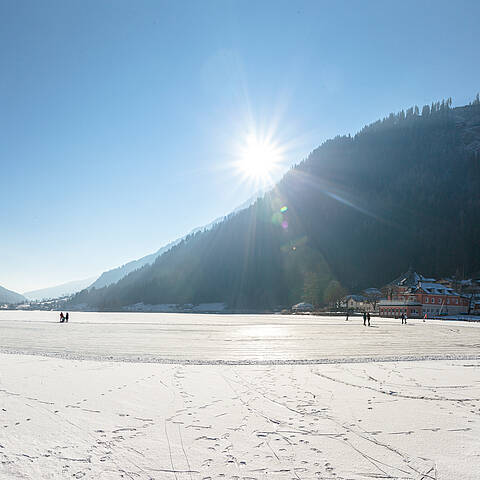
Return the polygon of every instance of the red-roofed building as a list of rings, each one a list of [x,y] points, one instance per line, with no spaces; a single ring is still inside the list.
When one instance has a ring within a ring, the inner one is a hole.
[[[442,315],[454,315],[468,312],[469,304],[469,299],[457,293],[451,288],[436,282],[434,278],[427,278],[411,270],[386,286],[386,299],[379,302],[379,316],[399,318],[403,313],[408,317],[418,318]]]

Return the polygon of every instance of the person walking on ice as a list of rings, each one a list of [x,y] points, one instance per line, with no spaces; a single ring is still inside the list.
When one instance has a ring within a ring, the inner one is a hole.
[[[60,323],[64,323],[65,319],[63,312],[60,312]]]
[[[371,317],[369,311],[367,314],[367,319],[368,325],[370,328],[370,319]]]
[[[65,322],[68,323],[69,319],[69,314],[70,313],[66,312],[65,317]]]
[[[406,325],[407,323],[407,318],[405,314],[406,313],[402,313],[401,317],[402,321],[403,322],[401,323]]]
[[[363,314],[363,323],[365,327],[366,325],[367,319],[367,315],[365,311]]]

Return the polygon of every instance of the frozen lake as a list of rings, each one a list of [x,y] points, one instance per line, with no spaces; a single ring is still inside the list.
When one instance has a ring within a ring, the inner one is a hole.
[[[10,353],[37,354],[77,359],[102,359],[131,361],[205,363],[227,362],[237,363],[260,362],[313,362],[440,358],[464,358],[480,356],[480,324],[450,321],[412,320],[405,326],[401,326],[400,320],[373,318],[371,328],[364,327],[361,317],[350,317],[349,322],[343,317],[294,316],[274,315],[221,315],[146,313],[88,313],[72,312],[69,324],[58,324],[58,312],[1,311],[0,316],[0,351]]]
[[[358,318],[301,316],[74,313],[69,324],[59,324],[57,312],[0,312],[0,479],[44,479],[69,478],[88,480],[204,480],[208,479],[289,480],[331,479],[476,480],[480,477],[480,329],[477,324],[443,321],[411,321],[406,327],[391,319],[373,319],[370,329]],[[379,361],[430,358],[445,359],[430,361]]]

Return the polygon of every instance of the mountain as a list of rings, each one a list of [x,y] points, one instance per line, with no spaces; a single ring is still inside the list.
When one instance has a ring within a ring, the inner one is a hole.
[[[87,279],[74,281],[55,286],[37,290],[26,292],[23,294],[27,299],[32,300],[39,300],[57,298],[62,297],[73,294],[82,290],[90,285],[97,277],[92,277]]]
[[[20,294],[17,293],[0,286],[0,304],[17,304],[25,302],[25,297]]]
[[[94,288],[97,289],[108,286],[115,283],[130,273],[144,266],[153,263],[157,257],[161,255],[179,242],[181,240],[176,240],[159,249],[158,251],[136,260],[131,261],[121,266],[104,272],[92,283],[84,287],[90,289]]]
[[[77,294],[71,302],[99,309],[117,309],[140,302],[147,304],[226,302],[230,308],[268,308],[291,305],[302,299],[320,304],[335,291],[358,291],[365,288],[384,285],[410,266],[432,276],[450,275],[458,271],[471,272],[480,270],[480,100],[464,107],[451,108],[451,99],[420,108],[412,107],[367,126],[354,136],[340,136],[327,141],[294,168],[270,191],[248,208],[230,216],[207,231],[188,236],[151,264],[131,273],[113,286]]]
[[[115,283],[130,273],[146,265],[152,264],[156,259],[186,238],[188,236],[184,236],[167,244],[154,253],[143,257],[137,260],[131,261],[121,266],[102,273],[91,285],[83,287],[84,288],[92,289],[93,288],[97,289],[105,287]],[[224,217],[219,217],[203,227],[199,227],[191,231],[188,235],[194,234],[198,232],[208,230],[220,222],[223,221]],[[264,192],[260,191],[234,210],[234,212],[240,211],[250,206]]]

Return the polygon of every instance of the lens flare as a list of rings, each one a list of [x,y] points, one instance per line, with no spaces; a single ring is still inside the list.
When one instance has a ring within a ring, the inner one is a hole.
[[[264,183],[270,182],[275,171],[281,166],[282,156],[281,149],[270,139],[266,138],[262,138],[255,134],[249,134],[241,146],[240,151],[238,156],[237,167],[244,177],[248,178],[257,182]]]

